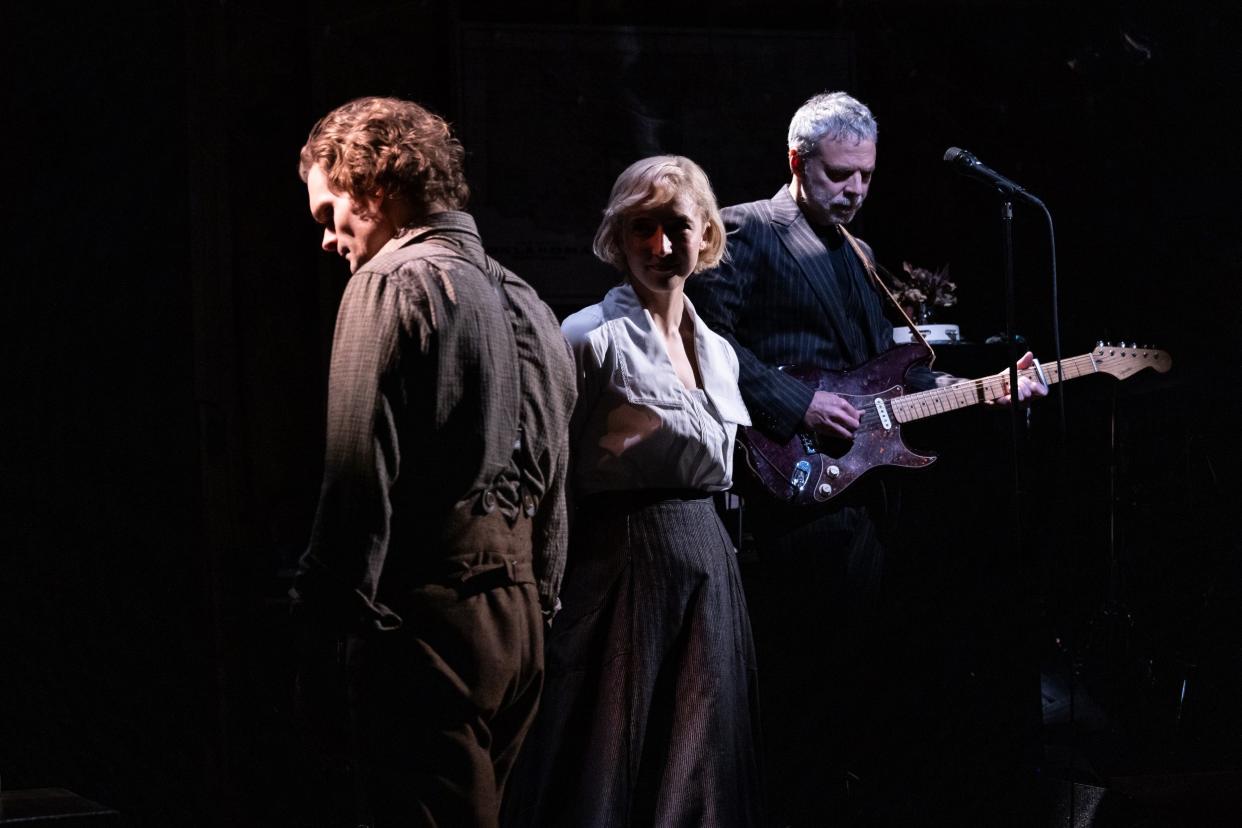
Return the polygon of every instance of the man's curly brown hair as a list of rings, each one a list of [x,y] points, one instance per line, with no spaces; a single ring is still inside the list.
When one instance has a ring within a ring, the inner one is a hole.
[[[317,164],[323,167],[331,189],[356,198],[382,190],[386,197],[403,198],[421,215],[437,206],[447,209],[463,209],[470,194],[463,173],[464,150],[445,120],[414,103],[396,98],[366,97],[354,100],[331,111],[316,123],[300,153],[299,174],[305,182],[311,168]]]

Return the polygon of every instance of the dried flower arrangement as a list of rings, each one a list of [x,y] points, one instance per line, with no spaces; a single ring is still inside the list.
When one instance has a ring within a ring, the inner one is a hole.
[[[903,262],[903,269],[908,277],[904,280],[891,273],[888,274],[893,283],[891,289],[898,302],[916,324],[922,325],[930,322],[932,309],[936,307],[950,307],[956,304],[957,298],[955,294],[956,284],[948,278],[949,269],[947,264],[935,272],[926,268],[916,267],[907,262]]]

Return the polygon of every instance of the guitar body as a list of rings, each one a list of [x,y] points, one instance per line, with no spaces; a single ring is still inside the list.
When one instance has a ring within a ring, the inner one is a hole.
[[[812,388],[838,394],[863,413],[862,423],[851,441],[801,430],[783,444],[754,427],[739,428],[737,443],[738,459],[771,496],[801,507],[829,502],[868,472],[884,466],[922,468],[933,462],[936,456],[916,454],[905,445],[888,402],[904,394],[904,379],[909,368],[928,361],[927,351],[918,342],[896,346],[857,368],[845,371],[791,367],[783,370]]]
[[[788,442],[777,442],[756,427],[739,428],[737,439],[739,489],[745,493],[747,477],[773,498],[795,505],[811,506],[831,501],[870,470],[884,466],[918,468],[931,464],[936,457],[914,453],[901,441],[900,424],[986,402],[994,402],[1008,396],[1008,376],[1005,372],[973,380],[962,380],[946,387],[905,394],[903,383],[909,369],[930,358],[921,344],[911,343],[894,347],[858,368],[843,372],[789,367],[783,370],[812,388],[841,395],[863,413],[852,441],[798,431]],[[1122,344],[1110,345],[1100,342],[1092,352],[1041,366],[1035,360],[1018,374],[1044,385],[1101,373],[1122,380],[1149,368],[1161,373],[1171,370],[1171,357],[1164,351]]]

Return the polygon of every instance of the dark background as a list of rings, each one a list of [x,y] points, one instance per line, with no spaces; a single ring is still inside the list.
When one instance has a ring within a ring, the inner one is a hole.
[[[314,119],[353,96],[388,93],[420,101],[460,126],[485,244],[534,284],[561,315],[598,298],[613,279],[587,250],[608,190],[619,169],[642,155],[677,151],[702,162],[724,204],[769,197],[787,178],[783,141],[790,114],[811,93],[845,87],[870,105],[880,122],[879,170],[857,228],[889,267],[950,265],[962,300],[951,316],[975,344],[1005,330],[998,207],[988,190],[951,174],[940,160],[947,146],[963,146],[1043,198],[1056,220],[1063,354],[1083,354],[1100,338],[1155,344],[1174,355],[1171,374],[1066,385],[1067,435],[1059,437],[1055,400],[1035,410],[1024,463],[1024,545],[1011,547],[1003,528],[1013,489],[1006,419],[992,411],[953,415],[913,436],[943,451],[945,460],[905,487],[911,517],[898,581],[935,681],[928,709],[945,713],[933,752],[960,778],[993,767],[997,741],[1030,738],[1022,723],[1036,672],[1045,676],[1044,711],[1065,701],[1049,688],[1076,675],[1091,722],[1043,727],[1047,770],[1097,784],[1142,774],[1224,773],[1238,768],[1241,655],[1234,485],[1234,333],[1239,329],[1236,141],[1239,13],[1206,3],[896,2],[547,3],[535,14],[494,2],[221,2],[84,7],[47,2],[12,13],[4,47],[5,123],[4,427],[0,541],[0,781],[5,789],[61,786],[118,808],[135,825],[284,825],[294,778],[289,734],[291,663],[283,593],[313,516],[320,474],[326,363],[344,266],[319,252],[295,157]],[[1049,249],[1043,217],[1019,205],[1014,228],[1021,332],[1045,362],[1053,358]],[[1005,349],[942,349],[942,368],[999,370]]]

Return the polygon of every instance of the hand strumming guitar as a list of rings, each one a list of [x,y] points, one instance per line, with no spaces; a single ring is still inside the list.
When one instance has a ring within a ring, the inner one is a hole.
[[[850,440],[860,423],[861,412],[840,396],[826,391],[816,391],[803,419],[804,424],[813,431],[832,435]]]

